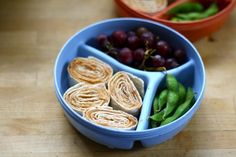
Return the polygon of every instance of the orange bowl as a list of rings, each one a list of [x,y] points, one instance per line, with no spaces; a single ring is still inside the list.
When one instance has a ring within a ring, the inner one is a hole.
[[[131,17],[147,18],[164,24],[173,28],[188,38],[189,40],[194,41],[198,40],[206,36],[209,36],[220,29],[228,18],[230,14],[233,10],[236,3],[236,0],[230,0],[228,4],[216,14],[205,19],[188,22],[173,22],[167,19],[165,15],[166,12],[177,5],[184,2],[189,1],[187,0],[178,0],[175,2],[166,7],[165,9],[160,12],[154,13],[155,14],[150,14],[135,10],[128,6],[123,2],[125,0],[115,0],[117,8],[118,13],[120,16]]]

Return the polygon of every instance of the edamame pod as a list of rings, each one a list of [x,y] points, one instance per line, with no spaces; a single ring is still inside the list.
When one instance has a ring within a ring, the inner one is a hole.
[[[177,104],[179,99],[179,95],[175,92],[171,90],[168,91],[167,101],[166,108],[165,107],[164,112],[163,119],[167,118],[170,114],[174,111],[178,104]]]
[[[158,111],[161,111],[163,109],[167,102],[168,90],[166,89],[164,90],[160,93],[160,94],[158,98]]]
[[[193,12],[200,12],[204,10],[204,8],[201,3],[191,2],[185,2],[187,3],[183,3],[179,5],[178,5],[170,10],[169,9],[168,14],[184,13]]]
[[[163,120],[164,110],[161,111],[151,116],[150,119],[156,122],[161,122]]]
[[[194,98],[194,94],[192,88],[188,88],[187,91],[186,98],[185,102],[180,105],[176,110],[174,114],[170,117],[166,118],[165,120],[161,122],[161,126],[169,123],[175,120],[183,115],[192,105],[194,101],[193,102]]]
[[[158,96],[155,96],[153,104],[153,112],[154,114],[158,113]]]
[[[174,116],[169,117],[163,121],[161,122],[160,126],[166,125],[166,124],[170,123],[178,118],[179,117],[177,117],[173,115]]]
[[[171,74],[167,74],[166,76],[166,80],[167,88],[168,90],[173,91],[177,93],[178,93],[178,82],[176,78]]]
[[[205,10],[204,14],[208,17],[213,15],[217,13],[219,10],[219,9],[216,3],[212,3],[210,6],[210,8],[209,6],[207,10]]]
[[[158,126],[157,122],[153,121],[152,119],[150,123],[151,127],[152,128],[156,128]]]
[[[181,22],[178,20],[180,19],[176,17],[172,17],[170,20],[170,21],[175,22]]]
[[[204,13],[192,12],[191,13],[183,14],[176,14],[176,17],[183,20],[188,21],[196,20],[206,18],[207,17]]]
[[[216,3],[212,3],[210,7],[208,7],[208,9],[203,12],[196,12],[184,13],[186,14],[182,13],[178,13],[176,14],[176,18],[179,19],[186,21],[199,20],[205,18],[206,18],[215,14],[219,11],[218,7]]]
[[[179,82],[178,88],[179,86],[179,91],[178,96],[179,94],[179,100],[178,104],[180,104],[184,102],[185,101],[186,91],[185,87]]]
[[[167,89],[165,89],[158,95],[160,96],[155,96],[153,106],[153,110],[154,114],[159,112],[166,104],[167,100],[167,93],[168,93]]]

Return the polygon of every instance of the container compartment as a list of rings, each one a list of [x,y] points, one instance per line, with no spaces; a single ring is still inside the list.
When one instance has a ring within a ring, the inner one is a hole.
[[[193,88],[193,91],[197,91],[198,90],[193,87],[195,87],[194,83],[196,83],[195,78],[195,74],[194,63],[191,59],[186,65],[182,67],[177,70],[168,71],[167,73],[170,74],[174,75],[177,80],[185,86],[185,88],[189,87]],[[166,88],[166,75],[164,75],[161,80],[157,89],[158,90],[156,90],[152,92],[156,94],[154,95],[159,95],[162,90]],[[152,100],[150,112],[149,111],[148,117],[152,115],[153,113],[153,107],[154,97]],[[150,120],[149,118],[147,123],[150,125]],[[198,99],[198,97],[194,97],[197,99]],[[147,128],[151,128],[150,126]]]
[[[150,80],[148,77],[139,70],[134,69],[129,67],[125,65],[120,63],[114,59],[94,48],[85,44],[80,44],[77,49],[74,49],[67,52],[71,52],[66,55],[67,56],[62,56],[63,58],[63,62],[60,63],[61,67],[61,71],[58,72],[62,75],[59,76],[60,80],[60,94],[63,95],[66,90],[70,87],[70,79],[67,71],[67,67],[70,61],[77,57],[85,57],[92,56],[97,58],[110,65],[113,69],[114,74],[119,71],[125,71],[135,75],[142,79],[144,82],[144,92],[143,103],[140,114],[142,111],[143,113],[143,109],[147,108],[148,105],[149,107],[149,96],[146,96],[153,90],[148,89],[148,92],[146,92],[147,88],[147,87],[151,86],[149,84]],[[71,107],[65,103],[69,108]],[[79,114],[76,115],[80,116]]]

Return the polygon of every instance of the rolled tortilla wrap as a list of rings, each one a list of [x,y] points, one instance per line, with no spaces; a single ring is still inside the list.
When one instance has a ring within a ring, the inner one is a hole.
[[[138,91],[133,82],[130,78],[128,74],[126,72],[120,71],[121,72],[117,72],[108,82],[108,90],[111,95],[111,105],[114,109],[118,109],[131,114],[135,116],[137,116],[139,112],[142,105],[142,99]]]
[[[142,98],[144,97],[144,81],[140,78],[132,74],[126,72],[134,84],[137,89],[139,93]]]
[[[91,85],[83,82],[81,82],[73,86],[67,90],[64,94],[64,98],[69,105],[75,110],[81,114],[85,109],[96,106],[108,106],[108,105],[110,101],[110,96],[106,88],[104,83]]]
[[[90,56],[91,57],[86,58],[80,57],[76,58],[72,61],[69,64],[67,69],[70,77],[72,79],[70,82],[70,86],[74,85],[74,83],[83,82],[90,83],[88,84],[106,83],[113,73],[113,70],[109,65],[98,59]]]
[[[127,113],[120,110],[114,110],[110,107],[92,107],[94,108],[89,108],[84,111],[83,116],[88,120],[98,125],[115,129],[130,130],[135,129],[137,125],[138,122],[136,118],[132,115]]]

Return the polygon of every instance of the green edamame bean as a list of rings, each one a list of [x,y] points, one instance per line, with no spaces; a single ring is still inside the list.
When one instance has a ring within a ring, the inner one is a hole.
[[[170,21],[175,22],[179,22],[179,18],[175,17],[172,17],[170,20]]]
[[[179,100],[178,104],[180,104],[184,102],[185,101],[186,91],[185,87],[179,82],[179,86],[178,84],[179,89],[178,92],[179,90],[178,96],[179,94]]]
[[[167,93],[168,93],[167,89],[163,90],[159,95],[160,96],[155,96],[153,106],[153,110],[154,114],[159,112],[165,105],[167,101]]]
[[[160,111],[164,108],[167,102],[167,100],[168,90],[166,89],[164,90],[160,93],[160,94],[158,98],[158,107],[157,111],[159,112]]]
[[[157,122],[153,121],[152,119],[150,123],[151,127],[152,128],[156,128],[158,126]]]
[[[161,122],[163,120],[164,110],[161,111],[151,116],[150,119],[156,122]]]
[[[173,116],[167,118],[163,121],[161,122],[160,126],[162,126],[172,122],[177,119],[177,117],[173,115]]]
[[[217,13],[219,10],[219,9],[216,3],[212,3],[208,8],[209,9],[205,10],[204,14],[208,17],[213,15]]]
[[[206,18],[215,14],[219,11],[218,7],[214,2],[208,9],[203,12],[193,12],[184,14],[182,13],[183,14],[180,13],[176,14],[176,18],[181,19],[185,21],[199,20],[205,18]]]
[[[206,18],[206,17],[203,13],[191,12],[192,13],[182,14],[176,14],[176,17],[185,21],[189,21],[196,20],[204,18]]]
[[[194,98],[194,94],[192,88],[188,88],[187,91],[185,102],[178,106],[178,107],[175,112],[172,116],[165,119],[165,120],[161,122],[161,126],[169,123],[175,120],[184,114],[192,105]]]
[[[194,96],[194,92],[193,92],[192,88],[188,87],[186,95],[185,101],[190,100],[192,100]]]
[[[158,111],[158,101],[159,97],[157,96],[155,96],[153,104],[153,112],[155,115]]]
[[[171,90],[168,91],[167,101],[166,108],[165,107],[164,112],[163,119],[167,118],[170,114],[174,111],[178,104],[177,104],[179,99],[179,95],[175,92]]]
[[[176,17],[172,17],[170,20],[170,21],[175,22],[185,22],[185,20],[183,20],[180,18]]]
[[[178,93],[178,82],[175,77],[171,74],[167,74],[166,76],[166,80],[167,88],[169,91],[173,91],[177,93]]]
[[[201,3],[191,2],[186,2],[181,4],[180,4],[168,11],[168,14],[185,13],[192,12],[200,12],[204,10],[204,8]]]

